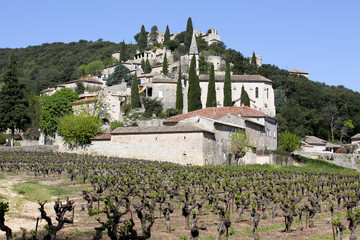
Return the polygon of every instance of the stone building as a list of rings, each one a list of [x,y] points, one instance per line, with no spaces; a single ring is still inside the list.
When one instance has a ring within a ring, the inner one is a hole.
[[[309,78],[309,73],[296,69],[291,70],[287,71],[291,74],[303,76],[307,78]]]

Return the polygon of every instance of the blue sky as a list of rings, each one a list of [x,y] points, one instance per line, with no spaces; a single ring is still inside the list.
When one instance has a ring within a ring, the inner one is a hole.
[[[310,73],[310,79],[332,85],[341,85],[354,90],[360,92],[360,78],[357,70],[360,69],[360,1],[352,0],[337,1],[329,0],[304,0],[300,1],[282,0],[265,0],[249,1],[245,0],[221,1],[190,1],[186,0],[176,1],[125,1],[105,0],[101,1],[85,0],[13,0],[9,1],[1,0],[0,5],[1,9],[0,20],[0,48],[15,48],[39,45],[43,43],[80,41],[80,39],[96,41],[101,38],[107,41],[119,42],[123,40],[127,43],[135,42],[133,36],[139,31],[142,23],[149,32],[153,25],[157,25],[159,29],[164,31],[168,24],[171,32],[179,32],[185,30],[188,17],[192,18],[194,28],[205,32],[212,27],[217,28],[222,40],[227,47],[239,51],[248,57],[254,52],[262,56],[264,64],[273,64],[287,70],[298,69]]]

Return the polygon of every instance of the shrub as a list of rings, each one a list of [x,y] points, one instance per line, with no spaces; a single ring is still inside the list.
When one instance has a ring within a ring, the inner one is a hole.
[[[301,141],[299,137],[296,135],[286,130],[286,131],[280,134],[279,141],[279,149],[282,151],[288,152],[292,152],[300,149],[301,145]]]
[[[67,115],[62,118],[59,123],[58,129],[61,136],[62,136],[65,143],[71,146],[76,146],[88,144],[90,143],[90,138],[94,137],[101,132],[102,124],[101,120],[95,116],[85,113],[77,115]]]
[[[4,134],[0,133],[0,143],[1,145],[6,143],[6,136]]]
[[[163,105],[161,101],[162,100],[148,98],[144,98],[143,100],[143,104],[145,109],[144,116],[148,118],[150,118],[155,114],[157,117],[161,113],[163,109]]]
[[[113,121],[112,121],[110,125],[110,131],[112,131],[119,127],[123,127],[125,125],[123,123],[117,120]]]
[[[130,112],[131,108],[131,104],[129,103],[125,104],[122,106],[122,111],[125,116],[127,116]]]

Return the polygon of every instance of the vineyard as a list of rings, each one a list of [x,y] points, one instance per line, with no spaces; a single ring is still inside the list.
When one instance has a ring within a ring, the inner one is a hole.
[[[360,220],[360,190],[360,175],[355,172],[314,160],[309,163],[322,165],[323,170],[307,167],[254,166],[239,167],[229,166],[220,167],[210,166],[205,167],[187,166],[165,163],[97,156],[54,153],[0,152],[0,227],[3,239],[109,239],[113,240],[174,239],[299,239],[349,239],[354,240],[359,233],[356,228]],[[306,160],[299,158],[300,164],[305,165]]]

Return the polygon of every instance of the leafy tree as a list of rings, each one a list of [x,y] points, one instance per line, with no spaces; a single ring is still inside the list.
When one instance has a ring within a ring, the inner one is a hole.
[[[182,81],[181,83],[182,78],[181,67],[181,63],[179,62],[178,80],[177,82],[176,95],[176,110],[179,110],[177,111],[182,112],[183,110],[183,100],[182,85]]]
[[[330,127],[331,133],[331,138],[333,142],[334,140],[334,135],[336,130],[337,130],[341,123],[341,121],[339,121],[339,112],[338,108],[335,104],[331,103],[328,103],[325,107],[323,111],[325,116],[327,119]]]
[[[144,25],[142,25],[140,33],[137,41],[138,47],[141,50],[139,51],[144,51],[146,49],[147,45],[147,31],[146,33]]]
[[[148,118],[150,118],[154,115],[158,117],[159,115],[163,110],[163,105],[161,101],[162,100],[148,98],[144,98],[143,101],[143,105],[145,109],[144,116]]]
[[[200,74],[208,74],[209,70],[209,67],[210,63],[208,63],[205,59],[204,55],[202,53],[199,57],[199,68]]]
[[[162,70],[164,75],[167,75],[168,73],[168,63],[166,53],[165,53],[163,61],[163,69]]]
[[[343,136],[344,137],[348,136],[348,133],[355,128],[351,119],[349,119],[344,121],[343,120],[343,125],[340,130],[340,142],[341,144],[343,140]]]
[[[196,73],[196,63],[195,56],[193,56],[191,62],[189,72],[189,79],[188,98],[188,112],[194,111],[202,108],[201,97],[201,91],[198,77]]]
[[[144,58],[142,58],[141,63],[141,67],[144,73],[145,73],[145,62]]]
[[[116,120],[115,120],[111,122],[110,125],[110,131],[112,131],[119,127],[123,127],[124,125],[124,123],[120,121]]]
[[[0,94],[1,101],[0,102],[0,130],[5,131],[3,130],[9,129],[11,130],[12,146],[14,143],[14,135],[16,129],[20,130],[25,131],[28,125],[32,122],[28,113],[28,109],[29,105],[27,100],[24,96],[24,92],[25,88],[24,84],[19,82],[19,71],[15,56],[16,55],[12,54],[9,59],[8,65],[3,81],[4,85],[2,87]]]
[[[131,91],[131,106],[133,109],[141,107],[140,98],[139,92],[138,81],[136,73],[135,74],[132,80]]]
[[[151,29],[151,31],[149,35],[149,40],[150,44],[154,46],[158,44],[158,34],[159,36],[158,29],[158,28],[155,24]]]
[[[215,80],[214,65],[211,63],[209,78],[208,90],[207,94],[207,98],[206,107],[216,107],[217,105],[216,97]]]
[[[69,114],[71,115],[66,115],[59,121],[59,125],[58,127],[59,133],[63,138],[64,142],[70,146],[70,147],[75,146],[80,146],[91,143],[90,139],[96,136],[101,133],[102,124],[102,120],[93,115],[84,113],[77,115]]]
[[[186,32],[184,31],[182,32],[181,32],[175,36],[175,40],[181,43],[184,43],[185,39]],[[190,45],[191,43],[191,38],[190,40]]]
[[[253,65],[257,65],[256,58],[256,56],[254,52],[253,52],[251,60],[251,64]]]
[[[31,123],[27,130],[24,134],[25,139],[32,140],[38,140],[40,135],[39,129],[40,127],[39,123],[39,119],[42,102],[44,100],[44,96],[37,96],[33,93],[29,93],[26,97],[28,99],[29,105],[29,115],[31,119]]]
[[[102,61],[98,60],[96,60],[88,64],[85,70],[86,75],[100,75],[105,67]]]
[[[279,149],[282,151],[288,152],[292,152],[300,149],[301,145],[301,141],[299,137],[296,135],[286,130],[285,132],[281,133],[279,137],[279,141],[278,146],[279,144]]]
[[[228,61],[226,64],[225,76],[224,81],[224,101],[223,106],[232,106],[232,94],[231,83],[230,66]]]
[[[109,57],[105,59],[104,58],[103,65],[106,66],[111,66],[115,64],[119,63],[119,60],[114,57],[110,56],[112,57]]]
[[[282,108],[286,105],[287,101],[287,97],[286,96],[285,91],[279,88],[278,88],[274,90],[275,99],[275,103],[276,113],[281,112]]]
[[[126,45],[124,41],[124,39],[121,43],[120,41],[120,63],[127,61],[128,59],[126,52]]]
[[[187,25],[185,34],[184,39],[184,44],[187,50],[191,49],[190,48],[192,38],[193,34],[193,27],[191,18],[189,17],[187,21]]]
[[[207,42],[205,42],[207,41],[203,39],[202,36],[200,36],[196,38],[198,50],[200,52],[207,51],[209,48],[209,46]]]
[[[220,43],[215,43],[211,44],[208,48],[209,49],[208,52],[212,55],[221,55],[225,54],[226,46],[223,42],[218,42]]]
[[[78,81],[76,82],[76,86],[75,90],[79,95],[84,93],[85,89],[85,87],[82,81]]]
[[[170,40],[170,32],[169,27],[167,24],[166,29],[164,36],[164,40],[163,44],[169,47],[171,46],[169,46]]]
[[[65,88],[55,92],[52,96],[45,98],[40,111],[40,116],[39,120],[40,126],[43,132],[47,135],[53,135],[57,130],[57,125],[60,118],[65,115],[72,113],[72,102],[78,100],[78,94],[71,89]]]
[[[146,59],[145,66],[144,74],[145,72],[145,74],[150,73],[151,73],[152,69],[151,65],[148,59]]]
[[[106,81],[107,86],[110,86],[122,83],[122,82],[126,82],[128,86],[130,86],[132,77],[130,73],[130,70],[125,66],[121,64],[119,64],[119,65],[115,67],[114,71],[107,79],[107,83]]]
[[[244,85],[242,85],[240,100],[240,105],[242,106],[246,106],[250,107],[250,100],[249,96],[244,87]]]
[[[236,130],[231,134],[230,147],[230,152],[235,156],[235,160],[239,161],[238,160],[245,156],[246,152],[248,152],[249,151],[251,147],[249,138],[244,130]]]

